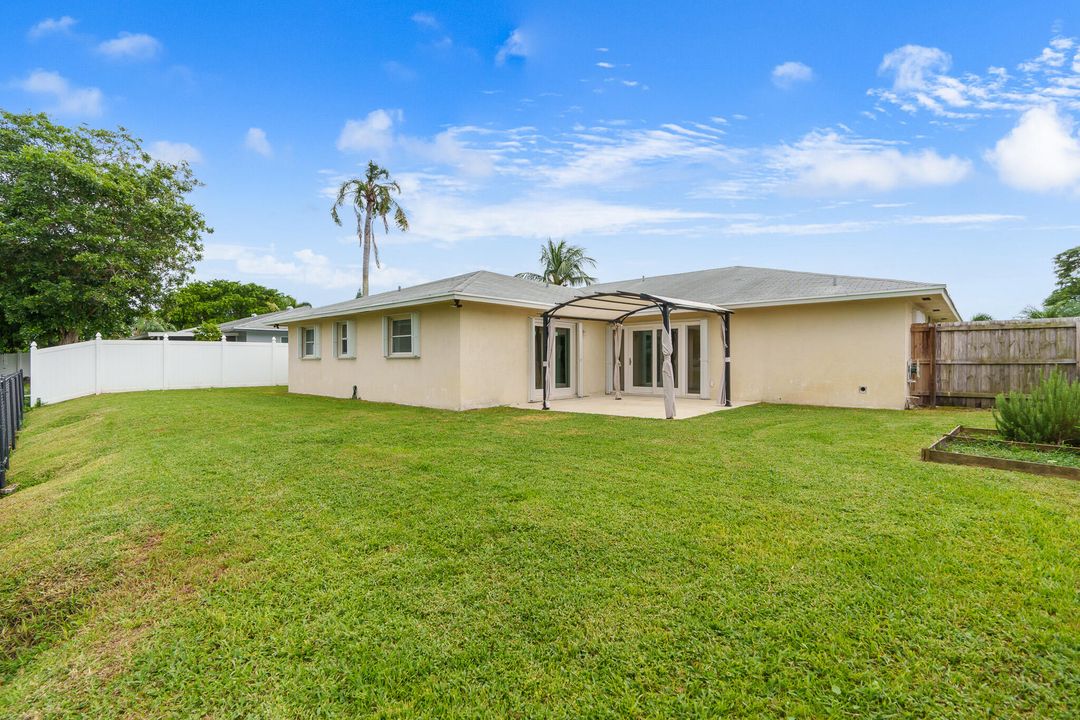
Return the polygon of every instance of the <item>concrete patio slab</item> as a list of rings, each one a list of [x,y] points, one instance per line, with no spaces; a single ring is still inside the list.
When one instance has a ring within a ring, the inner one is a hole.
[[[621,400],[616,400],[613,395],[600,395],[578,398],[550,400],[550,411],[575,413],[596,414],[627,417],[665,419],[663,396],[624,395]],[[676,398],[676,419],[685,419],[746,406],[754,403],[733,403],[732,407],[719,406],[715,400],[695,398]],[[517,404],[515,407],[532,410],[543,410],[540,402]]]

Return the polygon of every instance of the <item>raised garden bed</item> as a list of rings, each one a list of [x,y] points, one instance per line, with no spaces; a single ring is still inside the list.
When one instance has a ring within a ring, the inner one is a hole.
[[[1002,439],[996,430],[959,426],[929,447],[922,450],[923,461],[983,467],[1070,478],[1080,480],[1080,448],[1075,447],[1017,442]]]

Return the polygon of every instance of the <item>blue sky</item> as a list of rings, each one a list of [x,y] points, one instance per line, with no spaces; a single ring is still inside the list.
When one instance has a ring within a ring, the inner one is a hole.
[[[205,185],[193,198],[214,228],[197,276],[236,278],[275,286],[316,304],[352,297],[359,282],[359,252],[352,230],[331,223],[329,191],[373,157],[401,180],[413,229],[379,239],[385,267],[373,274],[374,291],[482,268],[508,273],[535,269],[539,243],[549,235],[583,245],[598,261],[597,275],[604,280],[737,264],[946,282],[962,312],[1009,317],[1048,294],[1051,255],[1080,242],[1080,6],[1070,2],[866,3],[857,12],[850,3],[742,2],[678,4],[582,2],[421,4],[381,3],[120,3],[10,3],[0,10],[0,107],[49,112],[62,122],[127,127],[162,159],[188,159]]]

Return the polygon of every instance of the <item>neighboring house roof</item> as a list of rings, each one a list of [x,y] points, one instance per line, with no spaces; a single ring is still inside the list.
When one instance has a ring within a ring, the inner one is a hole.
[[[222,333],[226,333],[242,331],[258,331],[279,332],[280,328],[276,326],[277,320],[294,312],[294,308],[290,308],[284,310],[261,314],[238,319],[219,324],[218,326]],[[305,310],[309,308],[299,308]]]
[[[603,283],[581,288],[555,286],[486,271],[478,271],[401,289],[316,308],[303,308],[285,313],[275,321],[283,325],[310,319],[332,317],[446,300],[473,300],[546,309],[584,294],[616,290],[633,291],[733,308],[909,296],[933,294],[942,296],[952,315],[959,318],[944,284],[814,273],[739,266],[729,267]]]

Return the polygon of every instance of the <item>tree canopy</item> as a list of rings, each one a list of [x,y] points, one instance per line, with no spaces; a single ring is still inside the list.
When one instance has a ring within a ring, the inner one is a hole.
[[[373,229],[376,220],[381,220],[385,231],[389,232],[391,214],[396,227],[403,232],[409,229],[408,219],[404,210],[393,197],[401,192],[399,184],[391,178],[389,171],[373,162],[369,161],[364,178],[347,179],[340,186],[331,213],[333,221],[341,227],[342,223],[338,210],[344,205],[351,205],[356,219],[358,239],[362,249],[362,281],[357,297],[369,295],[369,275],[370,257],[373,250],[377,268],[381,266],[378,249]]]
[[[41,345],[73,342],[100,332],[105,336],[125,334],[138,317],[147,313],[189,275],[202,253],[201,236],[212,231],[186,197],[199,185],[187,163],[171,164],[153,160],[122,127],[116,131],[56,125],[44,114],[15,114],[0,110],[0,349],[23,349],[34,339]]]
[[[1075,317],[1080,315],[1080,246],[1063,251],[1053,257],[1053,264],[1056,280],[1054,289],[1044,301],[1041,307],[1031,305],[1022,310],[1021,317],[1034,319],[1041,318]]]
[[[208,281],[197,281],[186,284],[168,295],[161,304],[159,315],[165,323],[180,329],[198,326],[208,323],[218,324],[257,314],[274,312],[301,305],[295,298],[280,291],[254,283],[243,283],[231,280],[217,279]]]
[[[585,254],[584,248],[569,244],[564,240],[555,243],[549,238],[541,248],[540,261],[542,273],[525,272],[517,274],[515,277],[558,285],[571,286],[592,285],[597,279],[587,274],[586,266],[595,267],[596,261]]]
[[[1047,306],[1052,306],[1066,304],[1080,304],[1080,246],[1062,252],[1056,255],[1053,260],[1056,281],[1055,288],[1043,303]]]

